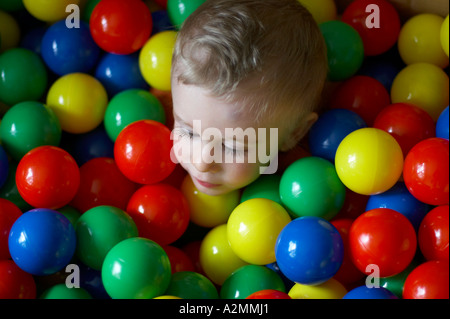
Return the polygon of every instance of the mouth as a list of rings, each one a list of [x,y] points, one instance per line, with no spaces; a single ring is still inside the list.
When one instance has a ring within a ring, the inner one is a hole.
[[[214,184],[206,182],[194,177],[194,178],[198,184],[206,188],[216,188],[222,185],[218,184]]]

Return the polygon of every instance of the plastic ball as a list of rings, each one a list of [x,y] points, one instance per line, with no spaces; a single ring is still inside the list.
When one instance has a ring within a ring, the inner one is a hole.
[[[227,225],[225,224],[216,227],[209,231],[202,241],[199,258],[204,273],[217,285],[222,285],[229,275],[239,268],[248,264],[238,257],[231,248],[227,235]]]
[[[90,19],[90,29],[93,38],[100,48],[110,53],[121,54],[130,54],[139,50],[144,44],[150,36],[153,25],[151,14],[147,6],[141,0],[129,0],[126,3],[120,0],[103,0],[96,5],[92,12]]]
[[[42,39],[41,48],[41,54],[44,61],[49,68],[55,73],[60,76],[76,72],[89,72],[96,64],[100,53],[100,49],[93,40],[89,29],[89,25],[81,20],[79,28],[67,28],[65,19],[50,26],[45,33]]]
[[[131,197],[128,203],[126,211],[136,223],[140,237],[148,238],[162,245],[167,245],[172,243],[181,237],[188,227],[190,213],[188,203],[183,194],[177,189],[172,186],[164,184],[157,184],[153,185],[146,185],[137,190]]]
[[[154,95],[147,91],[139,89],[128,89],[130,90],[123,91],[114,96],[110,101],[106,110],[104,120],[105,129],[112,141],[115,141],[121,130],[130,124],[139,120],[150,119],[165,124],[165,113],[162,104]]]
[[[41,146],[32,150],[23,157],[19,163],[16,172],[16,182],[18,191],[25,201],[34,207],[55,209],[60,208],[68,204],[74,197],[80,184],[80,172],[77,164],[71,155],[59,147],[49,146]]]
[[[405,160],[403,174],[404,181],[408,189],[414,197],[423,202],[432,205],[447,205],[449,201],[449,140],[438,138],[432,138],[423,141],[414,146],[408,154]]]
[[[277,240],[275,252],[277,262],[283,274],[291,280],[297,283],[309,285],[317,285],[325,282],[334,276],[337,272],[342,264],[344,253],[344,248],[342,239],[337,229],[330,223],[322,218],[309,216],[298,218],[290,222],[281,232]]]
[[[391,104],[389,93],[381,82],[371,77],[362,75],[357,75],[350,78],[340,84],[332,95],[330,105],[332,109],[346,109],[354,112],[361,117],[367,126],[371,127],[378,114],[387,106]]]
[[[103,282],[105,289],[111,298],[116,299],[150,299],[163,294],[168,288],[171,278],[171,268],[169,259],[163,248],[151,240],[137,237],[126,239],[117,244],[109,250],[104,260],[101,273]]]
[[[279,234],[282,230],[291,220],[290,216],[283,207],[275,202],[267,199],[258,198],[249,200],[238,205],[231,214],[227,223],[227,236],[232,249],[239,258],[251,264],[263,265],[275,262],[275,245]]]
[[[44,26],[32,29],[25,34],[24,35],[21,40],[19,46],[23,48],[27,49],[41,56],[41,47],[42,39],[46,32],[48,28],[47,26]]]
[[[10,14],[3,11],[0,7],[0,53],[10,49],[17,47],[19,43],[21,34],[20,27],[15,18]]]
[[[365,54],[369,56],[379,55],[386,52],[396,44],[397,42],[401,27],[401,23],[400,18],[395,8],[390,2],[383,0],[359,0],[351,3],[346,8],[342,16],[342,21],[349,24],[357,30],[363,41]]]
[[[424,110],[436,121],[442,112],[449,104],[449,77],[442,69],[432,64],[424,63],[416,63],[406,66],[396,77],[392,85],[391,92],[392,103],[409,103],[418,106]]]
[[[430,211],[423,220],[418,231],[418,241],[420,249],[424,257],[428,260],[449,260],[449,208],[448,204],[443,206],[439,206]]]
[[[171,91],[171,80],[170,78],[172,62],[172,55],[177,35],[177,31],[164,31],[150,37],[150,39],[145,43],[140,52],[139,59],[139,64],[142,75],[148,84],[153,88],[164,91]]]
[[[401,148],[395,139],[385,131],[373,128],[363,128],[350,134],[341,142],[336,153],[335,164],[337,173],[341,181],[351,190],[359,194],[368,195],[378,194],[384,192],[394,186],[401,176],[403,167],[403,156]]]
[[[76,244],[76,236],[74,228],[68,219],[60,213],[50,209],[38,208],[29,211],[25,213],[16,220],[11,229],[9,236],[9,249],[13,260],[21,269],[31,274],[40,276],[53,274],[64,268],[71,260],[75,252]]]
[[[58,119],[52,110],[42,103],[31,101],[19,103],[10,108],[3,117],[0,126],[0,138],[4,147],[7,152],[14,160],[19,161],[28,152],[37,147],[45,145],[59,146],[61,138],[61,127]]]
[[[66,299],[93,299],[91,295],[84,288],[80,287],[75,289],[67,287],[66,284],[57,284],[47,289],[41,294],[40,299],[59,299],[57,300]]]
[[[416,231],[418,230],[423,219],[427,214],[430,209],[430,206],[416,199],[409,191],[403,182],[398,182],[396,185],[384,193],[370,196],[365,209],[367,211],[378,208],[390,208],[404,215],[411,223]]]
[[[9,171],[9,162],[8,155],[5,151],[3,146],[1,144],[0,147],[0,190],[2,187],[6,182],[8,177]],[[1,140],[1,136],[0,134],[0,138]],[[1,130],[1,125],[0,128]]]
[[[342,299],[347,292],[346,288],[338,281],[332,278],[327,281],[321,284],[317,285],[305,285],[297,283],[291,288],[289,292],[289,296],[293,299]]]
[[[346,218],[355,219],[365,212],[365,210],[369,197],[369,196],[356,193],[347,188],[346,189],[346,198],[343,207],[337,216],[339,219]]]
[[[213,283],[209,279],[203,275],[195,272],[187,271],[179,272],[173,274],[169,286],[165,292],[166,295],[170,295],[178,297],[182,299],[218,299],[219,297],[217,290]]]
[[[29,50],[21,48],[13,48],[1,54],[0,59],[0,74],[2,74],[0,81],[0,101],[10,106],[14,105],[20,102],[27,101],[39,101],[44,94],[47,87],[47,82],[48,78],[46,69],[44,63],[37,54]]]
[[[367,127],[366,123],[359,115],[352,111],[345,109],[331,109],[320,115],[318,121],[312,126],[308,136],[309,145],[311,153],[314,156],[321,157],[333,163],[335,158],[336,151],[339,145],[347,135],[356,130]]]
[[[361,37],[355,29],[342,21],[335,20],[322,23],[319,26],[326,43],[328,55],[328,62],[329,68],[328,77],[330,81],[341,81],[349,78],[357,73],[363,62],[364,58],[364,46]]]
[[[34,279],[32,275],[24,271],[15,264],[13,260],[3,259],[0,262],[0,299],[36,299],[36,284]]]
[[[171,133],[169,129],[164,125],[153,120],[141,120],[130,124],[125,128],[121,132],[116,139],[114,149],[114,157],[119,170],[129,179],[137,183],[144,184],[153,184],[161,181],[168,177],[174,170],[176,165],[171,159],[170,153],[172,148]]]
[[[396,295],[387,289],[382,287],[379,287],[369,288],[366,286],[360,286],[356,288],[355,288],[347,293],[342,299],[399,299]]]
[[[140,71],[139,64],[139,52],[127,55],[122,55],[107,53],[102,56],[95,69],[95,76],[103,85],[110,97],[113,97],[122,91],[133,89],[149,90],[149,86],[144,79]]]
[[[435,136],[435,123],[429,114],[420,108],[411,104],[403,103],[397,103],[388,106],[381,111],[376,118],[373,127],[386,131],[394,137],[402,149],[405,158],[411,148],[421,141]]]
[[[55,22],[62,19],[64,20],[69,13],[65,12],[68,5],[79,5],[81,0],[23,0],[23,3],[28,12],[37,19],[48,22]]]
[[[448,14],[447,16],[442,24],[441,29],[440,36],[441,40],[441,44],[443,49],[447,56],[448,58],[449,54],[449,23],[450,19]]]
[[[127,179],[119,170],[115,162],[112,158],[100,157],[88,161],[80,167],[80,185],[75,196],[70,204],[82,213],[96,206],[105,205],[113,206],[126,211],[127,203],[137,189],[138,185]]]
[[[22,197],[19,192],[17,188],[15,176],[16,176],[17,166],[16,162],[9,162],[9,169],[8,176],[4,184],[0,189],[0,198],[6,199],[10,201],[18,207],[22,211],[26,211],[32,208]]]
[[[84,73],[71,73],[57,79],[50,88],[47,97],[47,105],[54,111],[60,122],[62,130],[69,133],[77,134],[86,133],[95,129],[102,122],[108,101],[107,93],[101,83],[93,77]]]
[[[430,63],[442,68],[446,68],[449,63],[448,54],[447,56],[442,47],[440,34],[444,19],[440,16],[435,14],[425,13],[414,16],[409,19],[402,27],[398,41],[398,50],[403,60],[406,64],[421,63]]]
[[[417,243],[416,233],[412,225],[406,217],[399,213],[391,209],[385,208],[379,208],[364,213],[354,221],[350,229],[349,236],[349,244],[351,256],[355,265],[361,272],[366,273],[367,266],[374,264],[378,266],[380,277],[387,277],[395,275],[403,271],[412,261],[416,251]]]
[[[247,265],[238,269],[227,278],[221,288],[220,293],[220,299],[244,299],[256,292],[263,290],[271,289],[285,292],[285,287],[283,282],[280,277],[272,270],[266,267],[258,265]]]
[[[321,23],[333,20],[337,20],[337,9],[336,4],[334,0],[297,0],[310,12],[317,24],[321,24]]]
[[[436,137],[443,138],[448,140],[449,138],[449,107],[447,107],[440,115],[436,124]]]
[[[167,254],[171,265],[171,270],[172,274],[183,271],[195,271],[195,267],[192,260],[191,259],[183,250],[177,247],[169,245],[164,245],[163,248]]]
[[[7,259],[11,258],[8,246],[8,238],[11,228],[14,223],[22,214],[22,212],[15,204],[8,200],[0,197],[0,260]]]
[[[279,192],[279,185],[281,180],[281,176],[276,174],[266,174],[260,176],[257,180],[253,182],[249,185],[245,187],[243,191],[241,196],[240,203],[253,198],[264,198],[269,199],[278,203],[282,205],[282,203]]]
[[[136,225],[129,215],[122,210],[112,206],[97,206],[85,212],[76,223],[77,246],[76,253],[78,258],[86,265],[93,269],[100,270],[105,257],[109,250],[118,243],[125,239],[138,236],[138,231]]]
[[[23,1],[21,0],[4,0],[0,5],[0,10],[4,10],[10,12],[16,11],[20,10],[24,8]]]
[[[178,28],[180,28],[182,24],[190,14],[191,14],[202,4],[207,0],[167,0],[167,11],[172,24]]]
[[[340,180],[333,165],[328,161],[319,157],[306,157],[295,162],[289,166],[283,174],[280,183],[280,196],[283,203],[294,217],[312,216],[321,217],[328,220],[334,217],[340,210],[343,206],[345,198],[345,187]]]
[[[405,299],[449,299],[449,262],[448,261],[429,261],[420,265],[409,274],[404,284],[403,297]]]
[[[385,277],[379,278],[379,286],[387,289],[393,293],[399,298],[403,298],[403,292],[404,284],[408,275],[419,265],[419,261],[413,260],[409,266],[403,271],[396,275],[388,277]]]
[[[68,205],[61,208],[57,209],[57,211],[64,215],[71,223],[75,228],[76,223],[81,216],[81,213],[75,208],[71,206]]]
[[[197,189],[190,176],[186,175],[184,178],[180,189],[186,198],[188,202],[190,210],[190,220],[197,225],[202,227],[211,228],[224,224],[228,221],[229,216],[239,203],[240,194],[239,190],[234,191],[218,196],[212,196],[201,192]]]
[[[291,299],[291,298],[287,293],[272,289],[264,289],[266,290],[261,290],[253,293],[244,299]]]

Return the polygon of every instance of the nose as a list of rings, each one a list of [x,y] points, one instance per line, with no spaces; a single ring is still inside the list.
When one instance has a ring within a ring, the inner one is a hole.
[[[219,164],[214,161],[214,151],[207,147],[203,145],[199,151],[194,151],[192,157],[192,162],[191,162],[195,169],[200,172],[207,172],[216,171],[217,169],[217,164]]]

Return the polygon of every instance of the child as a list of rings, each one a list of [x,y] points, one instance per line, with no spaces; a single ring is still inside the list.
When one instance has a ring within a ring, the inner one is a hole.
[[[200,191],[210,195],[221,195],[244,187],[256,180],[261,173],[274,173],[272,164],[276,162],[276,153],[293,149],[317,119],[317,109],[327,74],[326,47],[319,29],[310,13],[296,0],[206,0],[184,23],[179,33],[174,52],[172,66],[172,87],[174,122],[174,146],[176,159],[190,175],[195,185]],[[275,144],[276,152],[269,152],[269,158],[264,157],[269,149],[273,150]],[[260,167],[271,168],[269,172]],[[203,134],[210,128],[210,134]],[[231,157],[235,161],[227,161]]]

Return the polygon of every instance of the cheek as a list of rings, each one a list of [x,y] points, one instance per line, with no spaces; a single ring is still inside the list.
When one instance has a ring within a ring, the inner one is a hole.
[[[241,188],[246,186],[256,180],[260,175],[260,165],[257,163],[245,163],[243,164],[225,164],[223,167],[223,172],[226,179],[227,184],[237,187]]]

